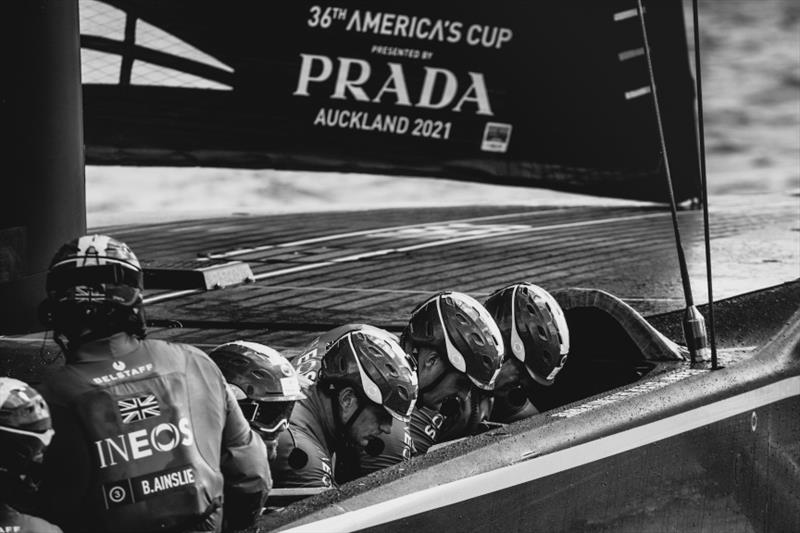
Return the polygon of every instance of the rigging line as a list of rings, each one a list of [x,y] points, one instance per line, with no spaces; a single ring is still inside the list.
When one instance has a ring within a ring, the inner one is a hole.
[[[637,4],[650,85],[653,98],[653,104],[667,183],[670,202],[670,207],[677,254],[686,303],[686,311],[683,324],[685,341],[690,352],[692,363],[702,362],[705,358],[706,336],[704,320],[694,304],[685,255],[681,240],[677,214],[677,209],[662,118],[660,110],[650,48],[644,14],[643,0],[637,0]]]
[[[702,204],[704,228],[704,238],[707,284],[710,346],[711,350],[711,366],[712,370],[718,369],[717,349],[715,339],[715,327],[713,299],[712,272],[710,242],[710,233],[706,163],[706,155],[704,137],[704,124],[700,38],[698,0],[693,0],[693,26],[695,69],[695,84],[697,96],[697,109],[696,134],[698,145],[698,153],[701,183]]]
[[[664,173],[666,174],[672,220],[672,228],[675,235],[675,242],[686,304],[686,310],[683,317],[683,334],[693,364],[701,364],[707,359],[708,347],[705,320],[699,310],[695,307],[692,295],[692,286],[689,280],[689,271],[686,265],[686,258],[681,241],[680,229],[678,225],[678,209],[675,202],[675,192],[669,165],[669,156],[667,152],[667,142],[664,133],[664,124],[661,118],[661,110],[658,104],[658,94],[656,88],[656,81],[653,69],[653,60],[650,47],[650,43],[647,37],[647,25],[644,19],[644,7],[641,0],[635,0],[639,11],[639,20],[642,30],[642,40],[644,47],[651,90],[653,94],[653,108],[655,112],[658,129],[658,137],[661,147],[661,153],[664,163]]]
[[[637,0],[637,4],[643,37],[643,41],[651,91],[653,96],[653,105],[655,113],[659,137],[660,146],[664,164],[669,196],[673,228],[676,244],[679,264],[687,307],[693,305],[693,300],[684,251],[682,246],[677,216],[677,210],[673,184],[660,109],[658,99],[650,49],[644,17],[644,9],[641,0]]]

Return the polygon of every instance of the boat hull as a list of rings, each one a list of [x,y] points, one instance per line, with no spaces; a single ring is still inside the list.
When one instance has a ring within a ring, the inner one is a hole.
[[[719,370],[676,368],[602,396],[557,409],[543,415],[445,447],[361,481],[361,487],[351,484],[265,517],[259,526],[297,531],[538,531],[800,531],[800,420],[800,313],[796,313],[770,343],[741,363]]]

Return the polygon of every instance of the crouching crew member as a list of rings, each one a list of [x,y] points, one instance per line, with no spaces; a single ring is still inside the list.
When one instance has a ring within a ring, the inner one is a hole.
[[[0,532],[35,533],[60,533],[61,529],[39,518],[20,512],[11,505],[30,505],[30,501],[38,487],[39,475],[44,454],[54,434],[47,404],[38,392],[25,383],[8,377],[0,377]]]
[[[417,378],[411,361],[390,333],[367,325],[353,324],[335,328],[316,339],[293,362],[305,385],[307,398],[296,403],[290,428],[279,435],[278,454],[273,471],[276,487],[334,487],[339,479],[349,479],[350,475],[336,472],[335,457],[352,456],[353,451],[370,446],[376,437],[390,431],[393,419],[406,423],[417,397]]]
[[[244,341],[234,341],[217,347],[208,354],[220,368],[252,429],[261,436],[267,447],[270,462],[274,461],[277,451],[277,439],[279,434],[288,427],[295,402],[306,398],[301,389],[296,371],[289,361],[272,348],[259,343]]]
[[[51,407],[56,435],[45,459],[41,494],[43,514],[67,531],[139,532],[162,531],[219,531],[222,526],[223,489],[231,501],[225,502],[238,528],[252,523],[262,507],[271,483],[265,446],[262,440],[251,430],[219,369],[205,353],[188,345],[145,339],[142,269],[134,253],[123,243],[103,235],[84,236],[64,245],[54,256],[47,277],[47,298],[40,313],[64,351],[66,365],[46,376],[42,393]]]
[[[496,385],[494,406],[491,420],[506,423],[526,418],[539,412],[536,406],[535,390],[537,386],[550,386],[567,361],[570,340],[567,322],[563,311],[552,295],[539,286],[529,283],[518,283],[503,288],[493,293],[485,302],[485,307],[495,319],[505,343],[507,354]]]
[[[360,473],[365,474],[397,462],[414,454],[425,453],[432,445],[473,434],[490,415],[493,401],[492,396],[496,380],[503,361],[504,347],[497,325],[484,307],[470,296],[459,292],[442,292],[428,299],[415,309],[400,338],[401,345],[416,363],[419,383],[419,396],[408,427],[395,423],[389,436],[382,438],[385,444],[383,452],[375,457],[365,454],[361,456]]]

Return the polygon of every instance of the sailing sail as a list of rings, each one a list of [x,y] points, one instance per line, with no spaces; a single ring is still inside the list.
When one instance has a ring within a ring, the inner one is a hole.
[[[459,3],[455,5],[426,2],[253,2],[81,0],[86,157],[89,164],[182,165],[300,169],[424,176],[549,188],[604,196],[664,201],[668,196],[639,12],[635,0],[592,1]],[[693,95],[681,1],[648,2],[644,14],[677,199],[699,196]]]

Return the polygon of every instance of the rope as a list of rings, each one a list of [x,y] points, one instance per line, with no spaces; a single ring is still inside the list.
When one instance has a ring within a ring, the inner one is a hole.
[[[677,209],[674,190],[664,132],[662,119],[659,106],[650,49],[644,17],[644,12],[642,0],[637,0],[640,22],[641,26],[650,86],[653,97],[653,103],[659,136],[660,147],[664,164],[669,196],[672,222],[685,298],[687,306],[693,305],[693,300],[684,251],[682,246],[677,216]]]
[[[706,169],[706,156],[704,138],[704,123],[701,62],[700,45],[698,0],[693,0],[693,24],[696,86],[698,119],[696,123],[696,134],[698,145],[698,153],[701,178],[703,221],[704,219],[704,238],[708,299],[709,330],[711,353],[711,364],[712,370],[718,369],[718,363],[715,336],[715,323],[714,316],[710,236],[707,178]]]
[[[699,363],[703,361],[707,341],[704,320],[702,315],[694,305],[686,260],[681,240],[677,216],[677,209],[662,119],[658,99],[651,53],[645,20],[642,0],[637,0],[638,12],[642,33],[651,92],[653,96],[653,105],[656,118],[660,145],[668,188],[672,221],[678,259],[686,304],[686,310],[683,323],[684,334],[690,353],[692,363]]]

